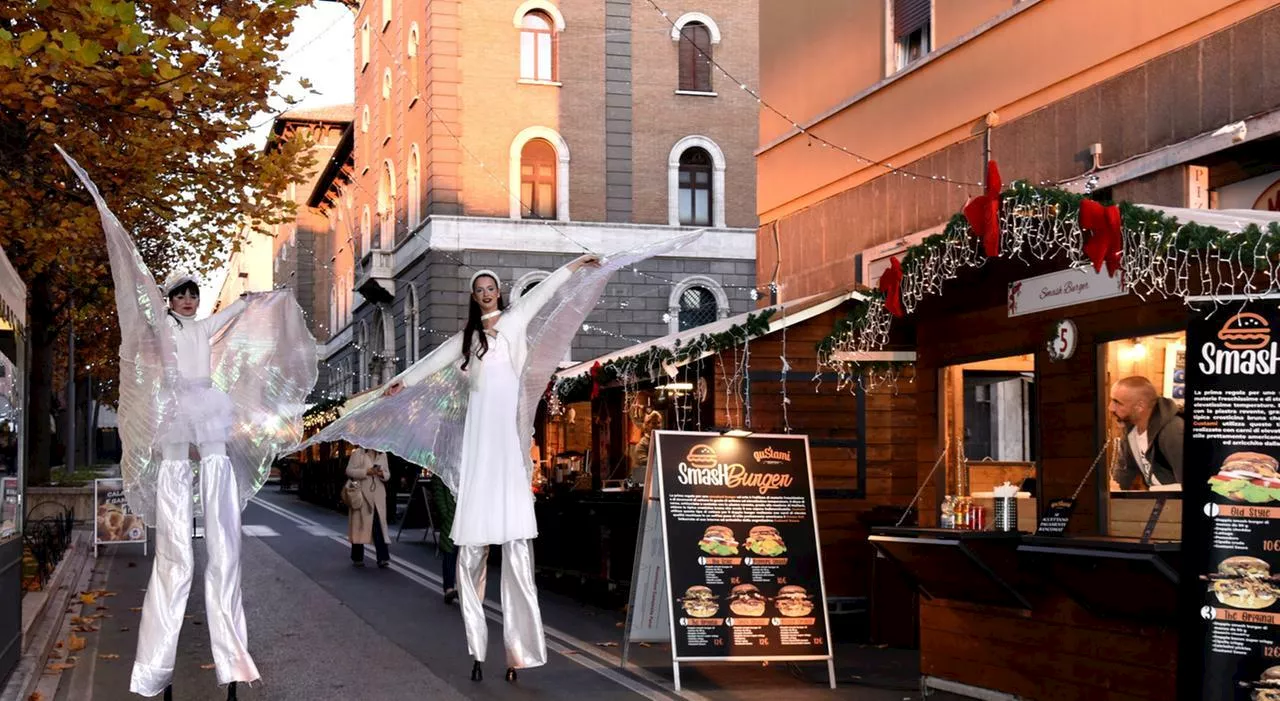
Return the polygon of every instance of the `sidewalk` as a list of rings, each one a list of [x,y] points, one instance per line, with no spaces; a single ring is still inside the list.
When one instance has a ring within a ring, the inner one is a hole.
[[[243,538],[242,574],[250,647],[263,680],[251,688],[240,684],[237,697],[244,700],[313,701],[320,699],[396,699],[427,698],[451,701],[464,698],[402,649],[387,640],[345,606],[257,538]],[[102,592],[93,602],[73,606],[71,615],[102,617],[89,622],[96,632],[76,633],[86,641],[75,668],[63,676],[53,701],[113,701],[130,698],[129,679],[135,652],[140,612],[152,564],[150,552],[144,556],[139,545],[104,548],[88,590]],[[196,574],[188,600],[188,612],[179,645],[174,684],[174,698],[185,701],[224,700],[227,692],[217,687],[204,618],[203,572],[205,559],[203,541],[195,541]]]

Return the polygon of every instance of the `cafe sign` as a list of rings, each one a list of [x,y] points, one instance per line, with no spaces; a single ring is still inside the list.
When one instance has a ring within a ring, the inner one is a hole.
[[[1100,272],[1090,267],[1066,269],[1009,283],[1008,292],[1008,317],[1015,317],[1090,302],[1122,296],[1127,293],[1122,274],[1113,276],[1104,271]]]

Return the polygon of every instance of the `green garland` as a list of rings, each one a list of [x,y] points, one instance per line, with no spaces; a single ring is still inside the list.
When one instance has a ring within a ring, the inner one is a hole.
[[[1122,202],[1118,204],[1121,217],[1121,228],[1127,245],[1138,246],[1138,250],[1128,250],[1125,255],[1163,257],[1172,252],[1206,253],[1224,264],[1230,262],[1253,270],[1266,269],[1280,257],[1280,224],[1271,221],[1265,228],[1251,223],[1240,234],[1192,222],[1184,224],[1160,211]],[[1001,194],[1001,215],[1025,213],[1029,217],[1040,217],[1047,211],[1054,220],[1043,225],[1069,227],[1078,220],[1081,202],[1087,197],[1055,188],[1041,188],[1020,179]],[[957,213],[950,220],[942,233],[936,234],[907,249],[900,257],[904,280],[921,273],[929,262],[937,260],[946,249],[959,239],[970,243],[974,238],[966,218]],[[840,343],[861,330],[871,305],[884,305],[884,294],[877,290],[864,291],[868,299],[856,303],[846,317],[837,321],[831,333],[816,345],[826,358]],[[1271,287],[1277,287],[1280,280],[1271,280]]]
[[[749,314],[744,324],[735,324],[723,332],[702,334],[682,345],[677,339],[675,346],[670,348],[655,346],[642,353],[624,357],[602,363],[595,378],[601,386],[617,382],[626,377],[645,379],[654,379],[667,362],[680,364],[708,353],[716,353],[741,345],[750,339],[764,335],[769,329],[769,320],[775,312],[775,308],[767,308],[757,313]],[[590,396],[593,381],[590,371],[576,376],[561,379],[554,385],[562,402],[580,401]]]

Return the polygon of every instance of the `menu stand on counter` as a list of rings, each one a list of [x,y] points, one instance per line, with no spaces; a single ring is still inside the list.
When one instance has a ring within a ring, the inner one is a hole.
[[[925,597],[932,599],[945,599],[977,604],[1029,610],[1032,606],[1010,582],[1016,575],[1016,547],[1023,540],[1019,533],[952,529],[880,527],[873,529],[868,539],[871,545],[886,558],[899,565]]]

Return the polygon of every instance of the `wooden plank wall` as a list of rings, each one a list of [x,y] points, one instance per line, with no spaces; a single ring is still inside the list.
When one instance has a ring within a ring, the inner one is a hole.
[[[1038,375],[1041,466],[1038,483],[1042,500],[1071,496],[1088,471],[1105,432],[1098,343],[1185,326],[1185,308],[1174,301],[1141,301],[1135,295],[1009,319],[1005,303],[1006,283],[1046,271],[999,260],[948,285],[942,298],[925,303],[914,318],[918,355],[916,388],[917,478],[923,482],[942,446],[938,428],[938,379],[944,366],[990,357],[1034,351]],[[983,687],[1015,693],[1027,698],[1059,701],[1165,699],[1174,694],[1177,630],[1094,618],[1061,593],[1046,592],[1034,601],[1032,612],[1016,612],[952,602],[922,600],[920,616],[921,672]],[[1107,481],[1105,463],[1085,482],[1069,532],[1099,534],[1099,480]],[[1045,345],[1058,319],[1071,318],[1079,328],[1080,344],[1073,358],[1051,363]],[[921,512],[925,523],[936,524],[937,480],[926,487]]]
[[[893,387],[870,392],[866,399],[866,498],[819,498],[817,508],[828,596],[867,596],[871,587],[870,576],[873,552],[867,543],[866,515],[878,506],[906,506],[916,489],[913,385],[910,372]],[[763,433],[785,433],[788,423],[793,433],[809,435],[811,444],[817,439],[858,440],[856,395],[848,388],[839,389],[830,374],[819,381],[813,380],[817,359],[816,344],[833,330],[836,321],[848,312],[841,307],[790,327],[785,333],[785,355],[792,370],[787,375],[787,396],[790,400],[784,421],[782,406],[783,387],[777,376],[782,368],[784,333],[779,331],[750,342],[751,402],[751,430]],[[815,490],[854,490],[857,486],[858,455],[855,448],[811,446]],[[716,358],[716,425],[743,427],[746,415],[740,402],[730,402],[726,413],[726,381],[745,354],[726,351]]]

